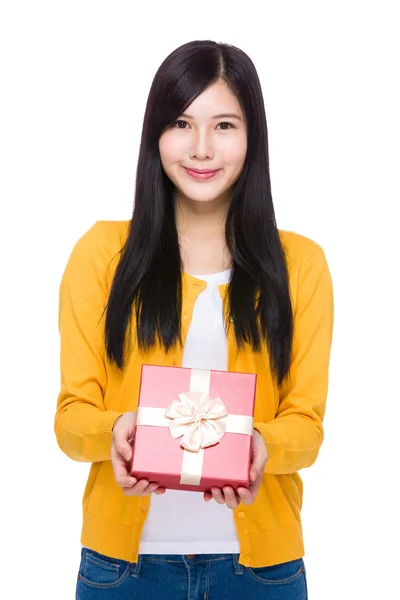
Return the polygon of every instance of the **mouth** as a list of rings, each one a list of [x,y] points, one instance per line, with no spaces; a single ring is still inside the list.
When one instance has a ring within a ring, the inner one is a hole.
[[[203,169],[189,169],[185,167],[183,167],[185,170],[187,174],[196,179],[209,179],[215,176],[220,170],[220,169],[215,170]]]

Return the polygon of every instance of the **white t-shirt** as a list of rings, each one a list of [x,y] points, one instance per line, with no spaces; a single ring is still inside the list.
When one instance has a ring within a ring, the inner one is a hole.
[[[205,503],[202,492],[194,492],[171,490],[166,490],[165,494],[160,496],[152,494],[150,504],[150,509],[142,532],[139,550],[140,554],[195,554],[218,553],[239,553],[240,549],[232,510],[225,505],[219,505],[213,500]],[[227,370],[228,351],[223,319],[223,305],[218,286],[229,281],[231,270],[209,275],[196,275],[196,277],[207,282],[207,286],[197,298],[184,349],[182,367],[204,369]]]

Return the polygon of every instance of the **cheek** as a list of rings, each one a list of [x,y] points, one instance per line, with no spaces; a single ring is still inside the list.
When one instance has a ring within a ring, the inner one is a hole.
[[[234,169],[241,168],[245,160],[247,149],[247,145],[246,140],[238,140],[226,147],[224,153],[224,159],[226,164]]]
[[[159,143],[159,149],[162,165],[163,163],[164,168],[174,163],[178,162],[182,160],[182,141],[168,134],[166,134],[160,138]]]

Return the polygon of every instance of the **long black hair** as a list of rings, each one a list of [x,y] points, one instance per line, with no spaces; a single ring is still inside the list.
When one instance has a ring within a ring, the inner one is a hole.
[[[232,274],[227,293],[227,328],[232,321],[239,349],[249,343],[254,352],[260,352],[265,341],[269,351],[271,372],[280,385],[289,372],[293,337],[293,317],[285,252],[276,223],[270,184],[267,125],[261,86],[253,61],[241,50],[231,45],[206,40],[189,42],[176,49],[163,61],[154,78],[148,97],[144,118],[137,168],[134,207],[126,241],[121,251],[106,308],[105,343],[108,359],[122,369],[124,365],[124,347],[133,312],[136,320],[136,338],[140,350],[146,351],[159,342],[166,352],[181,342],[182,269],[173,202],[174,186],[163,170],[159,152],[159,138],[203,91],[218,80],[226,82],[242,107],[247,127],[247,153],[241,174],[233,187],[225,227],[226,243],[232,257]]]

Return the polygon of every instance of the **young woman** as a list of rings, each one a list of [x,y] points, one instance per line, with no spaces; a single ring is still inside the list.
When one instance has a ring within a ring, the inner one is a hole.
[[[92,463],[83,499],[82,553],[77,584],[77,599],[236,599],[304,600],[307,594],[301,521],[302,483],[298,471],[315,462],[322,442],[333,324],[333,284],[323,249],[309,238],[277,228],[271,194],[266,117],[260,83],[252,60],[239,48],[210,41],[195,41],[179,47],[165,59],[155,76],[147,102],[139,155],[133,218],[127,222],[99,221],[75,243],[60,285],[61,384],[54,429],[61,449],[72,459]],[[216,488],[206,493],[165,490],[152,481],[134,479],[129,472],[142,363],[255,373],[257,377],[250,488]]]

